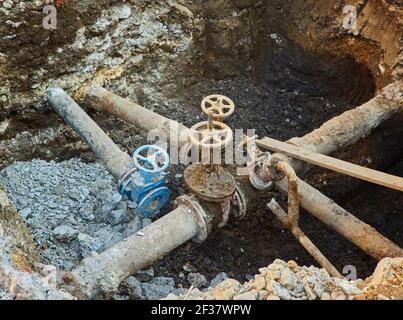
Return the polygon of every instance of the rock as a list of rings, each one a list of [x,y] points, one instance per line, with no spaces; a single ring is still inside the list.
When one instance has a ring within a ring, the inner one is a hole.
[[[32,217],[32,209],[30,208],[25,208],[19,211],[19,212],[21,216],[24,220],[26,220],[30,217]]]
[[[102,244],[96,239],[86,234],[82,233],[80,233],[77,238],[79,242],[80,252],[80,253],[83,258],[88,256],[93,252],[97,252],[102,248]]]
[[[253,282],[254,286],[258,291],[263,290],[266,286],[266,280],[264,276],[262,275],[257,275],[254,280]]]
[[[106,226],[94,232],[94,238],[97,239],[100,244],[102,244],[102,250],[109,248],[118,242],[123,240],[124,238],[123,234],[114,231],[112,227],[110,226]]]
[[[336,296],[334,300],[346,300],[347,299],[346,295],[342,294],[340,294]]]
[[[336,298],[342,295],[344,295],[340,289],[338,288],[337,287],[336,291],[334,291],[330,293],[332,300],[336,300]]]
[[[324,292],[321,296],[321,300],[332,300],[331,295],[326,292]]]
[[[151,280],[154,276],[154,269],[151,267],[148,269],[140,271],[135,274],[136,279],[137,279],[142,282],[147,282]]]
[[[115,226],[123,222],[126,216],[126,209],[118,209],[116,210],[112,210],[107,216],[107,221],[113,226]]]
[[[378,264],[371,278],[370,284],[372,285],[393,284],[397,278],[397,283],[401,284],[402,280],[403,266],[403,258],[383,258]]]
[[[134,219],[131,220],[127,225],[124,231],[125,236],[128,237],[134,234],[142,228],[142,224],[141,220],[139,216],[135,215]]]
[[[3,7],[7,9],[11,9],[13,6],[13,1],[11,0],[5,0],[3,3]]]
[[[279,297],[280,299],[285,300],[290,300],[291,298],[291,297],[288,291],[277,282],[274,280],[270,280],[267,284],[266,288],[267,290],[268,291]]]
[[[273,294],[269,294],[269,296],[265,299],[268,300],[281,300],[279,297]]]
[[[169,300],[173,301],[175,300],[179,300],[179,299],[178,295],[176,295],[172,293],[168,294],[165,298],[160,299],[163,300]]]
[[[167,277],[156,277],[152,279],[151,279],[150,283],[161,286],[170,286],[174,287],[175,286],[175,282],[173,278]]]
[[[132,276],[130,277],[124,281],[123,285],[131,299],[136,300],[143,300],[146,298],[143,294],[143,290],[141,282],[137,279]]]
[[[237,295],[233,297],[233,300],[256,300],[258,297],[258,292],[255,290],[253,290],[251,291]]]
[[[89,221],[93,221],[95,219],[94,212],[94,205],[91,203],[87,203],[80,209],[79,213],[81,217],[85,220]]]
[[[298,270],[298,265],[295,261],[291,260],[287,262],[288,267],[293,271],[294,271],[294,272]]]
[[[228,278],[228,277],[227,273],[223,272],[222,272],[218,274],[211,280],[210,285],[211,288],[215,288],[217,285],[223,281]]]
[[[182,267],[185,272],[197,272],[197,268],[192,265],[188,262]]]
[[[115,294],[112,298],[112,300],[121,301],[130,300],[130,297],[128,296],[117,294]]]
[[[114,208],[117,204],[122,201],[122,195],[120,193],[116,192],[108,199],[109,204]]]
[[[282,286],[290,290],[291,290],[295,288],[297,284],[297,280],[296,277],[293,272],[292,272],[287,268],[285,268],[282,272],[279,280],[278,281]]]
[[[62,226],[57,227],[53,230],[53,234],[56,239],[60,241],[67,242],[72,240],[77,236],[79,232],[75,229],[70,226],[66,225],[62,225]]]
[[[340,287],[343,291],[345,293],[348,295],[351,295],[358,294],[362,293],[361,290],[356,287],[352,284],[347,281],[348,280],[342,279],[337,279],[336,277],[335,281],[336,285]]]
[[[194,287],[197,288],[207,287],[208,286],[208,282],[205,277],[205,276],[199,273],[195,273],[191,272],[193,273],[189,273],[187,277],[188,282]]]
[[[231,300],[237,293],[241,288],[241,284],[236,280],[232,279],[226,279],[215,287],[214,291],[214,295],[216,300]]]
[[[262,290],[258,292],[258,300],[266,300],[271,293],[266,290]]]
[[[281,270],[268,269],[266,273],[266,279],[267,281],[274,280],[278,280],[280,278],[281,274]]]
[[[309,300],[315,300],[317,298],[315,294],[312,289],[308,286],[306,286],[308,285],[304,286],[304,289],[307,296]]]
[[[168,296],[169,294],[174,293],[172,294],[178,295],[182,293],[182,291],[173,287],[174,286],[164,285],[159,285],[148,282],[149,283],[142,283],[142,287],[143,293],[146,299],[149,300],[156,300],[164,298]]]
[[[325,288],[322,284],[318,282],[318,283],[315,284],[313,290],[315,294],[317,297],[321,297],[325,290]]]

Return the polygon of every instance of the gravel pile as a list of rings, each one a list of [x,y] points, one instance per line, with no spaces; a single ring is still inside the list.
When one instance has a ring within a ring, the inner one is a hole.
[[[12,300],[14,299],[14,295],[11,294],[4,291],[0,288],[0,301],[5,300]]]
[[[19,211],[35,239],[44,263],[53,265],[65,270],[71,270],[83,258],[87,256],[93,251],[100,252],[137,231],[152,221],[148,219],[140,219],[134,212],[129,201],[124,201],[117,192],[117,186],[112,177],[101,163],[86,164],[77,159],[72,159],[68,161],[58,163],[35,160],[28,162],[16,162],[2,171],[0,175],[0,180],[10,200]]]
[[[272,264],[259,270],[260,273],[251,280],[243,285],[234,279],[227,279],[205,292],[201,291],[197,288],[190,288],[186,294],[179,296],[171,293],[166,299],[196,300],[200,299],[213,300],[330,300],[403,299],[403,258],[390,259],[386,258],[380,262],[373,275],[366,280],[348,281],[344,279],[332,278],[324,269],[320,269],[313,266],[307,267],[300,267],[293,261],[284,262],[278,259]]]

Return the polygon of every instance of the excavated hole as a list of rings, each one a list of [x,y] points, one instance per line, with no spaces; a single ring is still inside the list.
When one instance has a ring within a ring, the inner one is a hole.
[[[183,94],[179,101],[156,104],[144,97],[139,103],[189,126],[205,119],[198,107],[203,96],[213,93],[223,94],[234,100],[236,107],[234,114],[226,123],[235,129],[256,129],[256,134],[283,140],[306,134],[333,117],[371,99],[375,93],[375,83],[369,70],[350,57],[340,58],[313,54],[302,49],[281,34],[276,34],[272,47],[257,54],[256,63],[251,70],[248,65],[236,76],[219,79],[217,72],[212,66],[206,66],[205,77],[190,89],[179,88]],[[202,244],[186,243],[155,263],[154,268],[157,274],[173,277],[179,285],[190,286],[181,274],[183,265],[190,263],[209,280],[221,272],[242,281],[255,274],[260,267],[267,266],[275,259],[294,260],[303,265],[318,265],[281,225],[266,207],[266,203],[274,196],[284,206],[286,198],[278,193],[268,192],[261,201],[256,212],[250,213],[242,222],[231,219],[225,228],[216,231]],[[95,157],[62,122],[54,113],[48,111],[41,113],[34,112],[12,115],[2,139],[20,138],[20,144],[11,158],[2,159],[2,168],[14,161],[28,161],[34,158],[61,161],[78,157],[89,163],[96,161]],[[332,197],[361,219],[369,223],[398,245],[403,245],[401,233],[402,223],[397,211],[402,207],[403,199],[400,193],[366,184],[360,184],[330,172],[315,169],[305,178],[313,185]],[[364,278],[372,272],[376,262],[351,244],[303,211],[301,219],[301,227],[313,241],[340,271],[347,265],[356,265],[359,278]],[[89,110],[89,114],[122,148],[131,152],[137,146],[146,142],[146,133],[110,115]],[[394,122],[389,122],[376,132],[383,140],[379,153],[391,152],[387,158],[379,162],[379,168],[397,175],[403,176],[402,153],[397,147],[402,130],[392,130]],[[183,167],[173,165],[170,175],[171,200],[186,192],[181,175]],[[44,144],[31,146],[31,137],[21,138],[21,131],[37,134],[41,132],[50,133],[57,130],[61,132]],[[345,160],[365,160],[365,142],[360,142],[358,151],[353,147],[339,152]],[[168,212],[173,208],[172,200],[163,211]],[[377,154],[376,149],[369,154]]]

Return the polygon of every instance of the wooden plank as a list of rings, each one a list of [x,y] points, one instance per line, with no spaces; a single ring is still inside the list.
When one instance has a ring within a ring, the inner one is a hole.
[[[272,151],[284,154],[294,158],[338,172],[360,179],[373,183],[397,190],[403,191],[403,178],[378,171],[324,155],[312,152],[312,151],[270,138],[266,137],[256,141],[257,146]]]

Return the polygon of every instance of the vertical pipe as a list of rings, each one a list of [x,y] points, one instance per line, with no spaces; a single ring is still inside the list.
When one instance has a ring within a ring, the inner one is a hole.
[[[109,137],[79,106],[66,92],[59,88],[53,88],[48,90],[47,95],[47,99],[50,105],[80,137],[104,163],[109,171],[116,179],[120,179],[131,167],[131,159],[129,155],[119,149],[119,148]]]

